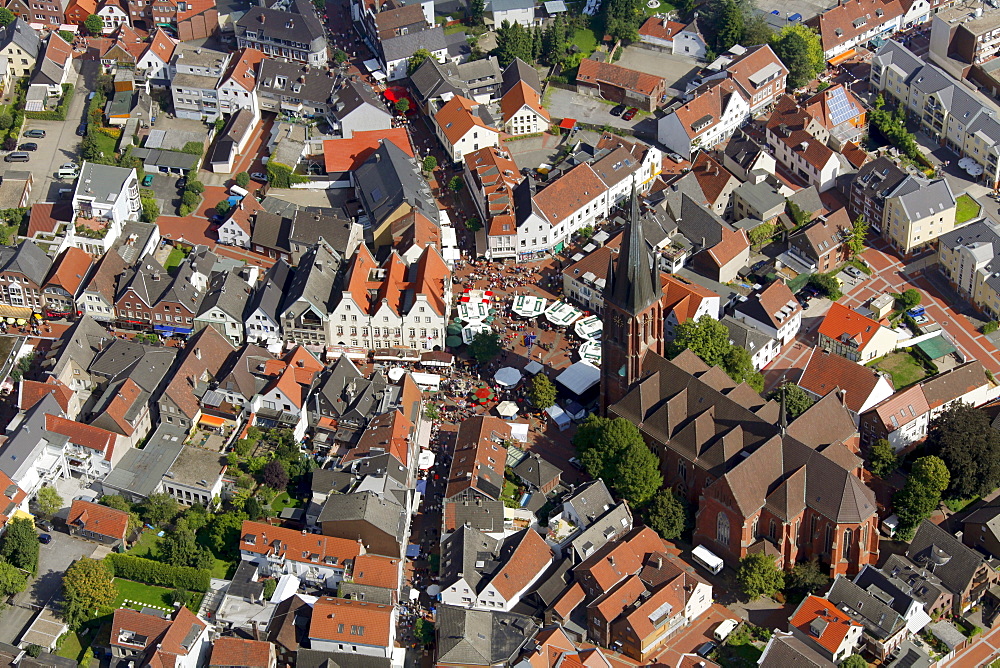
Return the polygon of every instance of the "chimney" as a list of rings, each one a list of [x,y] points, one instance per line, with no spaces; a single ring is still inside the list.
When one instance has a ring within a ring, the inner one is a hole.
[[[201,351],[200,348],[195,348],[194,353],[194,354],[197,359],[201,359],[202,357]]]
[[[259,22],[262,24],[264,24],[266,20],[266,17],[263,13],[259,15]]]

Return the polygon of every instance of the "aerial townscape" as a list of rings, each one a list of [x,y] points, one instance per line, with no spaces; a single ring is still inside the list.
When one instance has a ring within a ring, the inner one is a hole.
[[[1000,0],[0,0],[0,496],[0,668],[1000,668]]]

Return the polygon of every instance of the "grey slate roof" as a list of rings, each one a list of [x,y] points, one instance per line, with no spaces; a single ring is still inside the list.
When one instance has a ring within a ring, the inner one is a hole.
[[[538,631],[538,625],[530,618],[520,614],[466,609],[445,605],[437,608],[437,636],[438,662],[469,666],[488,666],[511,663]]]
[[[371,377],[365,378],[350,359],[342,355],[336,359],[333,365],[321,381],[317,392],[319,405],[318,409],[325,415],[328,413],[340,422],[360,427],[366,426],[370,420],[386,412],[397,404],[399,393],[399,387],[388,383],[384,375],[380,372],[373,373]],[[315,411],[317,407],[315,403],[309,407]]]
[[[466,85],[457,77],[457,66],[450,62],[440,63],[435,58],[427,58],[410,76],[410,82],[420,101],[425,104],[429,100],[449,93],[466,97],[470,97]]]
[[[319,243],[311,248],[301,259],[290,286],[282,310],[283,314],[293,313],[297,316],[309,303],[321,315],[330,314],[336,303],[335,285],[340,262],[326,243]]]
[[[586,559],[609,542],[627,533],[632,527],[632,516],[627,504],[623,500],[596,519],[572,540],[568,549],[573,561],[580,563]]]
[[[325,240],[330,246],[343,260],[348,243],[353,222],[341,216],[333,209],[325,207],[307,207],[295,211],[289,233],[289,240],[307,247],[316,243],[321,239]]]
[[[563,503],[570,506],[580,518],[586,522],[585,526],[589,526],[594,520],[603,515],[613,507],[615,502],[602,478],[580,485]]]
[[[487,4],[487,11],[493,12],[497,12],[526,9],[535,7],[535,0],[490,0]]]
[[[34,59],[38,59],[42,46],[38,33],[29,24],[19,17],[5,27],[0,28],[0,48],[6,48],[9,44],[13,43]]]
[[[397,543],[402,549],[405,539],[404,533],[406,526],[405,509],[389,497],[383,497],[373,492],[365,492],[332,495],[326,500],[317,522],[330,524],[342,521],[362,521],[395,537]]]
[[[318,650],[299,648],[296,653],[295,664],[296,668],[390,668],[393,662],[390,658],[342,652],[327,652]]]
[[[908,191],[898,195],[900,203],[910,220],[919,220],[942,212],[955,205],[955,198],[947,181],[943,178],[928,182],[911,176],[906,181],[912,181],[913,185]]]
[[[885,664],[886,668],[930,668],[937,663],[928,656],[926,652],[915,644],[912,640],[907,639],[900,644],[897,653],[895,654],[896,658]]]
[[[441,559],[440,580],[443,590],[464,579],[473,592],[478,594],[480,583],[485,579],[489,579],[501,565],[498,556],[503,541],[491,537],[475,529],[460,525],[457,530],[441,542]]]
[[[763,654],[758,661],[759,668],[786,668],[793,666],[800,668],[833,668],[837,665],[825,658],[803,642],[791,635],[779,631],[773,634],[767,645]]]
[[[48,442],[60,448],[68,442],[67,436],[45,432],[45,414],[60,416],[64,414],[58,402],[51,394],[46,394],[32,408],[27,411],[16,429],[0,447],[0,470],[17,483],[23,480],[26,474],[37,458],[41,456]]]
[[[919,525],[906,553],[906,557],[918,565],[931,569],[952,592],[958,594],[964,592],[971,582],[977,570],[985,564],[986,560],[980,553],[966,546],[955,536],[929,521],[925,520]]]
[[[864,589],[845,577],[841,576],[835,580],[826,597],[832,603],[856,621],[862,624],[867,634],[879,640],[884,640],[899,631],[905,624],[903,617],[878,596],[877,592]]]
[[[520,81],[522,81],[541,95],[542,90],[542,86],[538,72],[534,67],[519,58],[515,58],[503,71],[500,93],[501,97]]]
[[[356,171],[355,176],[358,195],[366,212],[374,225],[378,225],[399,208],[405,201],[435,223],[439,221],[439,213],[426,181],[418,172],[415,162],[392,142],[384,141]]]
[[[252,244],[275,249],[290,253],[291,249],[288,236],[291,226],[291,218],[267,211],[262,211],[255,214],[255,219],[252,231],[251,240]],[[277,202],[274,198],[266,198],[264,202],[271,200]]]
[[[360,80],[349,78],[336,94],[333,109],[334,115],[340,120],[359,110],[363,115],[376,114],[391,116],[383,104],[379,101],[374,92],[367,84]]]
[[[261,62],[260,73],[257,79],[258,90],[277,95],[290,95],[317,106],[329,104],[336,88],[336,80],[319,69],[308,69],[300,63],[282,61],[271,58],[266,58]],[[286,81],[284,88],[279,86],[278,77],[284,77]],[[305,78],[304,84],[299,78]],[[297,92],[293,86],[299,86]]]
[[[685,193],[681,198],[680,215],[675,217],[677,221],[679,230],[694,246],[698,251],[713,247],[721,241],[723,229],[734,229],[712,211]]]
[[[660,293],[659,270],[656,262],[652,260],[643,236],[642,224],[638,212],[638,196],[633,188],[630,214],[613,272],[609,271],[604,293],[606,301],[632,315],[640,314],[657,299]]]
[[[163,383],[171,369],[179,351],[171,347],[151,347],[133,343],[119,339],[114,339],[97,357],[89,369],[90,373],[100,375],[112,382],[130,378],[142,389],[154,396]]]
[[[145,498],[156,491],[160,484],[164,474],[168,471],[183,449],[185,440],[188,434],[185,428],[161,422],[148,439],[144,449],[130,449],[102,482],[103,487]]]
[[[200,317],[213,308],[217,308],[237,322],[242,322],[244,310],[249,298],[250,287],[236,272],[219,272],[211,277],[207,290],[198,313]]]
[[[504,506],[502,501],[489,498],[484,494],[472,488],[467,488],[452,498],[444,500],[444,515],[448,520],[450,526],[461,527],[466,526],[485,533],[501,533],[504,528]]]
[[[724,152],[727,157],[745,170],[749,169],[755,159],[764,149],[762,146],[747,135],[742,129],[738,129],[727,144],[725,148]]]
[[[53,375],[58,376],[66,365],[72,362],[83,368],[88,368],[107,343],[114,338],[105,327],[88,315],[84,315],[71,328],[63,338],[64,343],[59,349],[52,370]]]
[[[296,43],[307,43],[318,38],[325,37],[323,26],[310,3],[295,0],[288,11],[259,6],[251,6],[237,22],[238,26],[264,33],[272,40],[283,40]],[[291,13],[294,20],[289,26],[287,19]]]
[[[881,568],[882,573],[894,584],[921,604],[927,610],[943,595],[951,595],[948,587],[943,583],[939,577],[924,567],[918,565],[903,555],[891,554]]]
[[[425,49],[431,52],[447,49],[448,43],[442,26],[435,26],[428,29],[405,34],[382,41],[380,46],[386,64],[410,57],[416,50]]]
[[[262,281],[256,286],[251,295],[244,313],[245,319],[258,310],[263,312],[276,322],[278,321],[281,302],[290,280],[291,274],[291,269],[284,259],[280,259],[267,270]]]
[[[773,339],[760,331],[747,325],[741,321],[737,320],[730,315],[726,315],[720,322],[727,327],[729,333],[730,342],[738,347],[742,348],[753,354],[757,351],[767,346]]]
[[[535,453],[529,453],[518,465],[514,467],[513,472],[528,484],[529,487],[540,488],[545,486],[561,475],[561,469],[545,460]]]
[[[7,271],[20,273],[39,286],[43,285],[52,265],[52,259],[33,242],[29,240],[24,240],[15,247],[4,246],[0,248],[0,271]]]

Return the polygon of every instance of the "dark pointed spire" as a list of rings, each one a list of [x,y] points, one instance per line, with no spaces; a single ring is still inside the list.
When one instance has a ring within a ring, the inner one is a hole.
[[[643,235],[638,208],[638,196],[633,183],[631,195],[631,210],[614,270],[609,276],[605,291],[605,296],[608,302],[633,315],[643,312],[657,300],[658,294],[653,268]]]

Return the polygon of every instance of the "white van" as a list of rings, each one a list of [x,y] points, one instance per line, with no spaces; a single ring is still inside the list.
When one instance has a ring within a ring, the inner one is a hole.
[[[60,179],[76,178],[78,175],[78,171],[75,167],[71,168],[67,167],[61,167],[57,173],[57,177]]]
[[[724,567],[724,561],[719,557],[703,546],[699,545],[692,550],[692,558],[699,564],[713,574],[717,574],[721,572]]]
[[[732,619],[726,619],[719,624],[713,632],[713,636],[717,642],[724,642],[728,636],[732,633],[739,624],[739,621]]]
[[[241,197],[246,197],[249,193],[247,190],[237,185],[232,185],[229,189],[230,194],[235,195]]]

